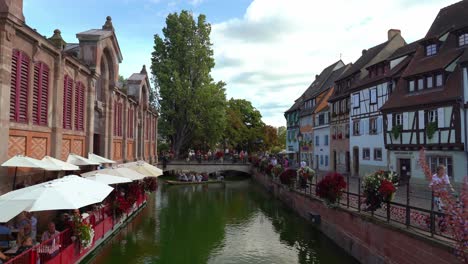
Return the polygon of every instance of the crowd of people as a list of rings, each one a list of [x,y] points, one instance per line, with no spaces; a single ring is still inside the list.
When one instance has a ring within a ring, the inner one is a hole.
[[[2,264],[10,258],[21,254],[40,242],[44,242],[53,239],[53,243],[59,243],[57,240],[60,233],[57,229],[54,222],[49,222],[47,229],[42,234],[39,238],[37,234],[37,227],[38,221],[34,214],[29,212],[24,212],[10,222],[6,223],[0,223],[0,249],[4,250],[10,248],[16,249],[16,250],[4,252],[0,252],[0,264]]]
[[[217,161],[222,162],[226,161],[248,163],[248,154],[247,150],[238,150],[226,148],[225,150],[213,150],[203,151],[199,149],[198,150],[190,149],[187,152],[184,159],[188,162],[196,161],[200,163],[204,161]],[[164,164],[174,159],[174,151],[167,151],[160,154],[161,158],[163,163]]]
[[[186,172],[182,172],[178,174],[178,180],[184,182],[199,182],[208,181],[209,179],[208,174],[204,173],[198,173],[190,172],[184,173]]]

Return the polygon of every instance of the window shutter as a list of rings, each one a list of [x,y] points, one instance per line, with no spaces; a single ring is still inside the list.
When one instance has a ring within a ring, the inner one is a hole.
[[[419,112],[418,110],[418,116],[419,122],[418,120],[419,125],[419,129],[425,129],[425,119],[424,110],[420,110]]]
[[[29,72],[29,57],[18,50],[14,50],[12,56],[11,80],[10,107],[10,120],[18,122],[27,122],[28,98]]]
[[[67,74],[64,79],[64,89],[63,110],[63,128],[68,129],[72,129],[72,107],[73,85],[73,81]]]
[[[445,127],[445,123],[444,108],[439,108],[437,109],[438,123],[438,127],[441,128]]]
[[[15,50],[14,49],[12,56],[11,76],[10,107],[10,120],[13,121],[17,121],[17,112],[16,108],[17,104],[16,102],[18,94],[18,89],[19,91],[18,85],[19,83],[17,71],[18,67],[19,51]]]
[[[403,116],[403,128],[404,130],[408,129],[408,112],[404,112],[402,116]]]
[[[359,127],[360,125],[359,130],[359,135],[363,135],[367,134],[367,130],[366,126],[365,121],[366,120],[362,119],[358,122],[360,122]]]
[[[40,106],[40,114],[39,121],[40,125],[48,126],[48,107],[49,75],[49,69],[46,64],[41,63],[41,85]]]
[[[28,98],[29,76],[29,58],[24,54],[22,52],[20,57],[21,59],[21,63],[20,70],[19,68],[21,78],[20,79],[20,83],[19,88],[20,88],[18,100],[19,101],[18,108],[18,120],[16,121],[23,122],[27,122]]]
[[[387,114],[387,131],[388,131],[392,130],[393,126],[393,121],[392,117],[393,118],[392,114]]]
[[[381,134],[383,129],[383,119],[380,115],[377,119],[377,134]]]
[[[46,126],[48,122],[48,100],[49,78],[49,70],[46,64],[40,62],[40,63],[35,64],[34,69],[33,95],[32,97],[33,101],[33,111],[32,116],[33,120],[33,124]]]
[[[84,84],[78,81],[75,85],[75,89],[76,93],[75,98],[75,129],[83,132],[84,128]]]
[[[114,107],[113,105],[114,110],[113,117],[114,117],[113,126],[113,135],[115,136],[117,135],[116,131],[117,133],[117,103],[118,102],[114,101]]]

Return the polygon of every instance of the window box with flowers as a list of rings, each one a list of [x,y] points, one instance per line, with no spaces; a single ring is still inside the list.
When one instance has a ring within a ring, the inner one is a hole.
[[[307,187],[307,182],[312,180],[315,176],[315,171],[310,168],[311,167],[306,166],[304,167],[300,167],[302,168],[298,169],[297,174],[299,177],[299,187],[303,189]]]

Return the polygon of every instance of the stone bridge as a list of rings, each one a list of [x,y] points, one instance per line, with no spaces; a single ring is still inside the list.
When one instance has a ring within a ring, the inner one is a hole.
[[[196,172],[201,173],[205,172],[206,173],[212,173],[226,171],[237,171],[251,174],[251,163],[213,163],[181,162],[169,162],[164,170],[165,171],[180,171],[184,170]],[[162,164],[159,162],[158,167],[162,169]]]

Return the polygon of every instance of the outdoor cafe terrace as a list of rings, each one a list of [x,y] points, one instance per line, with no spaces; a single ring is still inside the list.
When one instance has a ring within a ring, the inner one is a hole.
[[[75,263],[82,259],[107,237],[116,230],[146,203],[146,193],[155,191],[157,187],[156,177],[162,175],[162,171],[156,167],[141,161],[122,164],[116,167],[103,168],[102,164],[112,164],[116,162],[90,153],[88,159],[80,156],[71,154],[66,162],[49,157],[39,160],[21,156],[16,156],[5,162],[1,166],[14,167],[23,167],[59,171],[76,171],[82,166],[99,166],[97,170],[81,173],[81,177],[76,175],[72,175],[12,191],[0,196],[0,223],[6,223],[0,226],[0,263],[35,263]],[[24,212],[40,212],[43,216],[45,211],[48,217],[41,218],[43,225],[46,218],[50,224],[51,215],[56,214],[55,219],[60,221],[60,232],[55,230],[55,223],[49,226],[49,230],[44,233],[52,234],[39,239],[38,222],[36,218],[30,216],[26,217]],[[17,180],[15,174],[13,181]]]

